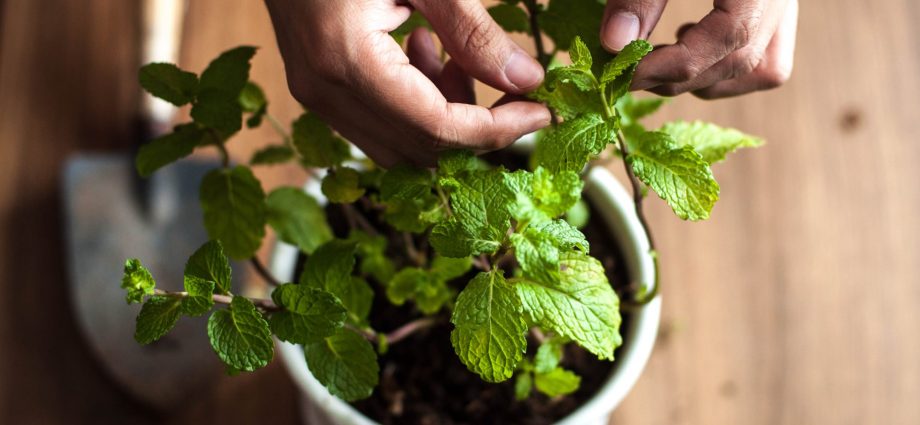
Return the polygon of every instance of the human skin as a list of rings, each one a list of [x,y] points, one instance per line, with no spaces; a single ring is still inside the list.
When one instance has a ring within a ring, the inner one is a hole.
[[[544,76],[542,68],[495,23],[479,0],[265,0],[270,12],[292,95],[385,168],[400,162],[431,166],[442,149],[461,148],[482,152],[503,148],[523,135],[549,125],[551,117],[547,108],[522,96],[539,86]],[[777,86],[787,79],[791,70],[798,0],[715,0],[713,11],[698,23],[681,27],[676,44],[657,48],[639,65],[632,88],[670,96],[690,91],[703,98],[731,96]],[[608,0],[600,37],[606,49],[614,52],[635,38],[647,38],[657,23],[667,0]],[[413,9],[425,16],[451,59],[444,65],[427,30],[419,28],[410,35],[406,51],[388,35],[408,18]],[[474,78],[507,94],[491,107],[476,105],[472,86]]]

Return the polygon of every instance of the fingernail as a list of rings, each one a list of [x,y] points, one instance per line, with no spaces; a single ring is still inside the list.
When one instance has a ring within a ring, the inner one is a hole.
[[[607,48],[611,50],[618,51],[622,50],[628,43],[639,38],[640,24],[638,17],[630,13],[616,13],[609,18],[604,29],[604,43]]]
[[[509,81],[516,87],[522,90],[526,90],[534,87],[542,81],[544,73],[543,69],[535,60],[525,53],[521,51],[515,51],[507,61],[505,65],[504,72]]]

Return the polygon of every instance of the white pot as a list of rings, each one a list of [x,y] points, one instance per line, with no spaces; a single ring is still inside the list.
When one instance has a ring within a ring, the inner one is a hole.
[[[622,401],[637,381],[651,353],[659,325],[661,302],[659,297],[631,314],[628,327],[620,330],[624,336],[623,346],[619,350],[609,378],[596,394],[571,414],[559,421],[557,425],[601,425],[607,423],[612,412]],[[647,237],[635,213],[631,197],[608,170],[596,166],[588,172],[585,188],[586,195],[609,227],[625,261],[630,281],[651,284],[655,281],[655,271]],[[345,402],[333,396],[313,376],[308,369],[300,346],[278,341],[278,352],[295,383],[303,392],[302,406],[304,423],[315,425],[375,425],[376,423]],[[296,247],[279,242],[275,247],[270,265],[271,271],[283,281],[296,281],[294,274],[298,251]],[[323,203],[325,199],[320,190],[319,180],[312,179],[304,189]]]

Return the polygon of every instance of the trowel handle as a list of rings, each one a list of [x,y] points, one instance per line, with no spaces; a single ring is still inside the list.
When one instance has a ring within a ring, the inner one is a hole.
[[[162,62],[177,63],[179,54],[179,49],[186,6],[185,0],[143,0],[141,35],[141,56],[142,64],[154,62]],[[141,107],[141,112],[144,118],[154,131],[168,128],[176,108],[145,93]]]

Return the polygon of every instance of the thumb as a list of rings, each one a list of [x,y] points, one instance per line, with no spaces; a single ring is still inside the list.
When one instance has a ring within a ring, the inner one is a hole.
[[[515,44],[491,17],[479,0],[411,0],[411,4],[425,16],[440,39],[447,53],[471,76],[501,91],[518,94],[527,92],[537,87],[543,79],[544,71],[537,61]]]
[[[668,0],[607,0],[601,31],[601,41],[606,50],[613,52],[618,52],[630,42],[642,38],[647,38],[657,23]]]

